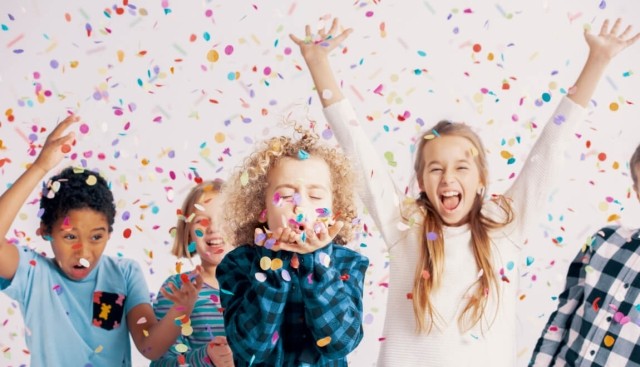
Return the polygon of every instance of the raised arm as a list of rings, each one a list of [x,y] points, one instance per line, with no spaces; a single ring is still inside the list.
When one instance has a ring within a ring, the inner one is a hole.
[[[569,96],[574,102],[584,107],[586,107],[597,86],[597,85],[610,61],[620,52],[640,39],[640,32],[632,37],[628,37],[631,33],[631,25],[627,26],[623,32],[618,34],[621,24],[621,20],[619,17],[609,31],[609,20],[605,20],[602,25],[599,34],[595,35],[591,34],[588,29],[585,29],[584,37],[589,47],[589,54],[585,64],[575,84],[574,90]]]
[[[563,99],[547,123],[531,151],[519,176],[509,190],[505,193],[506,197],[512,199],[515,211],[515,222],[520,233],[527,233],[529,223],[537,223],[536,216],[541,215],[549,194],[559,182],[563,174],[565,148],[584,116],[586,107],[593,94],[598,83],[611,59],[624,49],[634,43],[640,38],[640,34],[628,39],[630,26],[618,36],[620,21],[618,18],[610,32],[608,28],[608,21],[604,21],[600,32],[597,36],[585,31],[585,38],[590,49],[588,58],[574,86],[570,90],[569,97]]]
[[[390,175],[379,156],[380,152],[375,150],[361,126],[351,106],[344,96],[334,76],[327,56],[353,31],[349,28],[336,36],[339,26],[338,20],[335,18],[328,33],[323,29],[319,31],[319,39],[315,39],[309,26],[306,26],[304,41],[293,35],[289,36],[300,47],[301,53],[308,67],[323,107],[325,116],[342,148],[346,153],[351,158],[360,180],[358,187],[359,195],[366,206],[382,235],[387,246],[391,247],[401,238],[402,233],[398,228],[402,218],[398,192]]]
[[[55,127],[46,140],[38,157],[14,183],[9,189],[0,196],[0,243],[0,278],[13,279],[17,269],[19,260],[18,249],[6,241],[6,236],[21,207],[25,202],[30,194],[47,173],[57,165],[69,151],[76,134],[72,132],[63,135],[71,124],[79,120],[78,116],[70,115]]]

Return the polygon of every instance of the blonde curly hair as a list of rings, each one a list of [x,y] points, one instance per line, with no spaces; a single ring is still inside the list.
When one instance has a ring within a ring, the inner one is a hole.
[[[247,244],[254,245],[254,233],[256,228],[266,227],[266,224],[258,222],[261,213],[265,208],[267,183],[267,176],[270,171],[283,157],[298,159],[299,150],[304,150],[311,156],[322,158],[328,165],[331,176],[331,189],[333,198],[332,209],[335,219],[344,221],[345,225],[334,239],[335,244],[345,245],[354,238],[355,226],[354,220],[357,216],[357,211],[355,203],[355,177],[349,160],[341,150],[319,144],[318,135],[311,131],[296,126],[295,130],[303,136],[296,140],[290,137],[283,136],[273,137],[258,143],[256,150],[244,160],[241,166],[237,167],[224,187],[222,192],[224,199],[224,219],[226,223],[231,244],[235,246]]]

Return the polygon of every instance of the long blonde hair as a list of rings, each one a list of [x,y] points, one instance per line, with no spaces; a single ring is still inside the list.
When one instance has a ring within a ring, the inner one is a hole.
[[[437,314],[431,299],[431,293],[441,285],[444,268],[444,246],[443,229],[444,223],[425,193],[421,192],[416,202],[424,217],[422,229],[422,241],[418,264],[415,271],[412,301],[418,332],[430,332],[434,325]],[[505,220],[498,222],[482,214],[483,195],[477,195],[469,214],[469,225],[471,232],[473,253],[477,264],[481,271],[478,281],[478,285],[465,306],[458,320],[458,324],[461,330],[468,330],[478,324],[484,315],[488,300],[488,294],[492,291],[498,297],[498,282],[494,272],[489,231],[506,225],[514,219],[510,203],[500,195],[493,198],[506,215]],[[422,152],[430,140],[425,137],[431,134],[442,136],[458,136],[468,139],[475,148],[474,159],[479,171],[481,184],[485,187],[488,181],[487,159],[483,145],[478,135],[465,124],[441,121],[421,136],[414,165],[415,175],[421,179],[425,163]]]
[[[178,258],[190,258],[196,253],[188,250],[189,243],[191,242],[191,229],[193,225],[192,215],[196,210],[195,204],[200,202],[205,194],[210,193],[219,194],[222,190],[224,181],[219,179],[202,182],[191,189],[189,193],[182,204],[181,213],[178,218],[176,226],[176,232],[171,253]]]

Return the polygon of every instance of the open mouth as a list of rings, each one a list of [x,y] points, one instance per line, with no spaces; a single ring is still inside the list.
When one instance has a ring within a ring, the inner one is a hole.
[[[461,193],[457,191],[445,191],[440,195],[440,199],[443,207],[447,210],[451,211],[456,209],[459,205],[461,201],[462,197]]]

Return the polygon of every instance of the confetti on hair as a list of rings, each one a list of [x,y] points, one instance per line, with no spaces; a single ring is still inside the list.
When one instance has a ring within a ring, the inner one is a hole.
[[[306,160],[310,158],[310,157],[309,153],[304,150],[300,149],[298,152],[298,159],[302,160]]]

